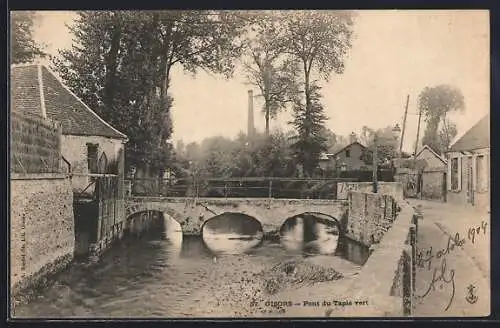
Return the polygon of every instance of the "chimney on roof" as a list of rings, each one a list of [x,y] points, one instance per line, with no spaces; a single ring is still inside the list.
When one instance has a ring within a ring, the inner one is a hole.
[[[253,138],[255,134],[254,119],[253,99],[253,92],[252,90],[248,90],[248,125],[247,129],[248,138]]]
[[[349,141],[351,144],[355,142],[357,142],[357,137],[355,133],[353,132],[352,132],[349,137]]]

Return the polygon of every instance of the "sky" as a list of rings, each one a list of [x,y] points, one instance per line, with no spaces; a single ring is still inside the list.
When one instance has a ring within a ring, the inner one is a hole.
[[[464,112],[450,117],[457,125],[459,135],[463,133],[490,110],[489,16],[488,11],[456,10],[426,11],[394,10],[364,11],[358,11],[354,28],[355,38],[342,75],[335,75],[322,84],[323,103],[328,119],[325,125],[337,134],[346,136],[353,132],[359,133],[364,125],[375,129],[397,124],[402,127],[407,94],[410,96],[403,146],[403,150],[413,152],[418,123],[417,106],[418,95],[424,87],[442,84],[448,84],[458,87],[464,95],[466,107]],[[247,129],[248,93],[249,87],[245,82],[244,75],[239,69],[229,81],[220,76],[201,72],[195,76],[183,72],[181,67],[176,67],[173,74],[171,90],[174,101],[172,116],[174,127],[172,141],[182,140],[186,143],[217,135],[232,137]],[[73,38],[66,25],[71,24],[75,16],[75,12],[53,11],[39,12],[40,17],[34,35],[36,41],[45,44],[47,53],[56,54],[58,49],[71,48]],[[257,97],[254,101],[256,129],[263,131],[266,123],[260,111],[263,102]],[[277,120],[271,122],[271,128],[291,129],[286,123],[291,119],[290,111],[279,115]],[[426,124],[422,121],[420,139]],[[254,94],[259,93],[254,87]]]

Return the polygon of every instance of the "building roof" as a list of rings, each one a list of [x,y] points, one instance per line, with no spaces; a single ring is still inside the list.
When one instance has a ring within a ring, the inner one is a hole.
[[[454,140],[449,148],[449,151],[464,151],[482,148],[490,147],[490,117],[489,113],[488,113],[469,129],[463,135],[459,136]]]
[[[127,136],[116,129],[100,117],[93,111],[78,97],[63,84],[54,72],[42,64],[11,65],[11,111],[28,112],[32,114],[40,115],[61,123],[63,134],[70,135],[102,136],[111,138],[122,139],[127,139]]]
[[[334,157],[346,149],[354,145],[355,144],[357,144],[361,146],[362,148],[367,150],[367,151],[371,151],[372,150],[368,150],[367,147],[363,145],[357,141],[353,142],[344,147],[333,154],[331,155]]]
[[[430,151],[436,158],[443,162],[443,164],[447,164],[447,163],[446,159],[445,159],[434,151],[432,148],[427,145],[424,145],[420,151],[419,151],[415,157],[417,159],[422,152],[426,149]]]

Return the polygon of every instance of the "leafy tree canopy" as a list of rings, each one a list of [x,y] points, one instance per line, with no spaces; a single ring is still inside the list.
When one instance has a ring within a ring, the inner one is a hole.
[[[33,38],[33,30],[36,19],[36,16],[34,12],[26,11],[10,11],[11,19],[10,43],[11,55],[11,63],[15,64],[31,62],[39,57],[45,57],[46,55],[42,50],[41,46],[36,43]]]

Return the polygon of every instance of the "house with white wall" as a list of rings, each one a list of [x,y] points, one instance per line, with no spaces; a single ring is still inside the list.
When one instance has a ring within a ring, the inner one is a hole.
[[[414,159],[418,161],[421,160],[425,161],[425,169],[430,170],[430,169],[435,170],[439,170],[446,171],[447,165],[447,160],[437,153],[430,147],[428,145],[424,145],[418,152]]]
[[[61,124],[62,130],[61,155],[69,165],[73,174],[72,180],[73,190],[77,192],[82,191],[89,185],[91,178],[84,174],[95,173],[118,173],[119,167],[109,172],[109,164],[113,162],[119,162],[124,153],[124,146],[128,139],[126,135],[122,133],[105,121],[89,107],[67,87],[51,69],[42,64],[23,64],[11,66],[11,101],[15,102],[18,110],[48,118]]]
[[[490,205],[490,117],[491,115],[487,114],[463,134],[457,137],[452,143],[447,153],[448,163],[447,186],[447,198],[449,203],[472,207],[482,212],[489,211]]]
[[[437,153],[430,147],[428,145],[424,145],[414,158],[415,164],[414,170],[417,175],[418,184],[417,191],[422,199],[437,199],[445,201],[446,199],[446,188],[447,184],[446,179],[446,173],[448,165],[447,160]]]

